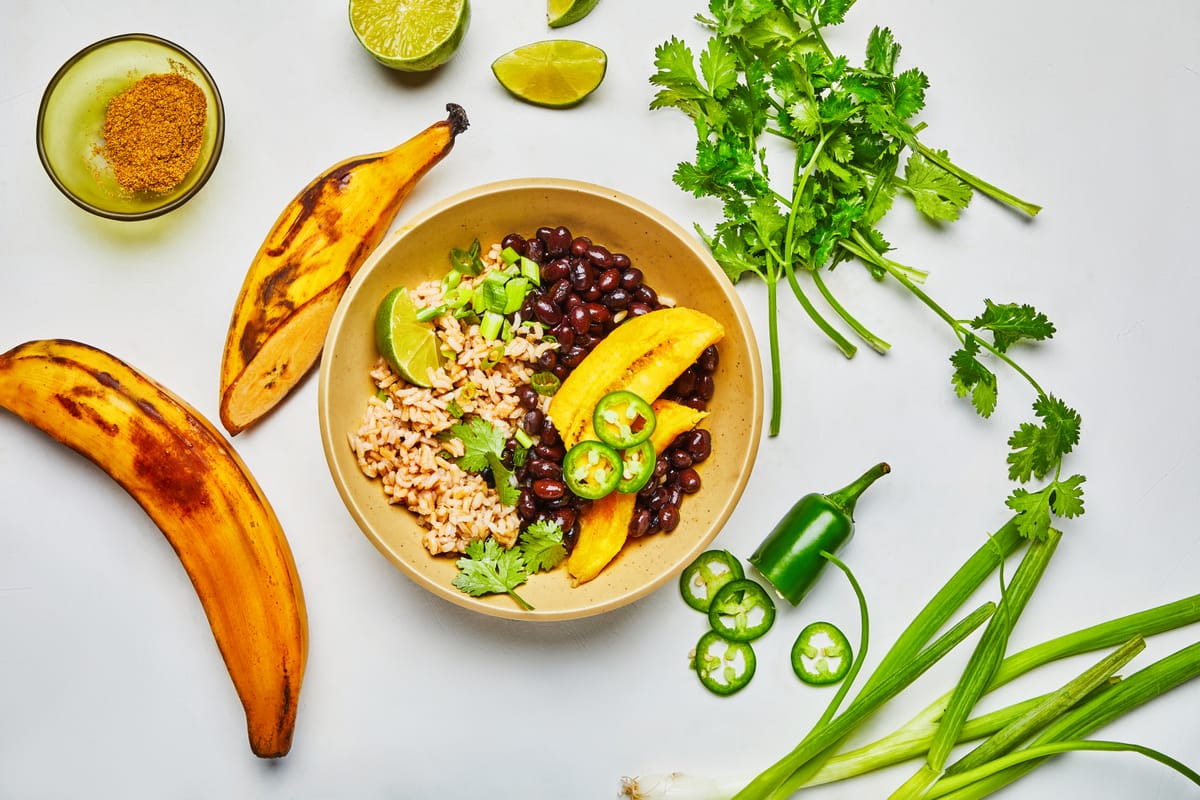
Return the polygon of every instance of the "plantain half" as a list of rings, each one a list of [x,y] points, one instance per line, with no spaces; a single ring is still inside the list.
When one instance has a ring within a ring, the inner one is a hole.
[[[198,595],[246,715],[251,750],[261,758],[286,756],[291,746],[308,647],[306,608],[292,553],[275,513],[252,475],[221,433],[191,406],[151,378],[100,349],[67,340],[30,341],[0,355],[0,406],[95,462],[141,505],[175,550]]]
[[[447,104],[448,116],[391,150],[347,159],[331,167],[305,187],[283,210],[253,260],[236,301],[225,344],[220,374],[220,420],[230,435],[240,433],[274,408],[317,363],[333,313],[349,282],[386,233],[405,199],[423,176],[451,150],[457,136],[469,127],[463,107]]]

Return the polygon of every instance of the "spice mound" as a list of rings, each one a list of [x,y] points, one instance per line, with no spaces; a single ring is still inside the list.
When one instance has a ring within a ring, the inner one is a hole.
[[[163,193],[176,187],[195,166],[202,145],[207,119],[207,102],[204,92],[195,82],[178,73],[147,74],[110,102],[105,116],[103,153],[121,187],[132,192]]]

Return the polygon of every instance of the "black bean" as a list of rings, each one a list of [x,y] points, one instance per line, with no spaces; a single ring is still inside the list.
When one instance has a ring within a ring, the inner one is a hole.
[[[579,257],[584,256],[592,243],[589,237],[583,236],[578,236],[573,239],[570,246],[570,251],[572,255]]]
[[[711,373],[715,372],[719,363],[719,353],[716,345],[710,345],[704,350],[699,358],[697,363],[700,369],[707,373]]]
[[[558,430],[551,419],[548,416],[542,427],[540,434],[540,440],[542,444],[551,445],[561,445],[561,439]]]
[[[540,433],[544,420],[545,415],[540,408],[532,408],[522,417],[521,427],[528,433],[532,435]]]
[[[560,257],[552,259],[541,265],[540,270],[540,275],[544,284],[554,284],[559,281],[567,278],[569,274],[570,262],[567,258]]]
[[[635,538],[645,535],[649,531],[651,520],[651,512],[645,508],[637,508],[634,513],[631,520],[628,531],[629,536]]]
[[[631,291],[635,290],[642,285],[644,278],[643,272],[639,268],[631,267],[623,272],[621,279],[621,286],[627,290]]]
[[[692,394],[695,390],[697,377],[696,372],[692,367],[689,367],[678,376],[671,386],[672,391],[681,397],[686,397]]]
[[[507,235],[501,240],[501,248],[510,248],[524,256],[526,252],[527,243],[524,237],[519,234],[514,232]]]
[[[534,481],[531,486],[533,494],[537,497],[543,500],[556,500],[561,498],[565,495],[567,490],[564,482],[556,479],[540,479]]]
[[[541,265],[546,259],[546,250],[544,242],[541,239],[536,238],[527,240],[526,251],[525,256],[535,262]]]
[[[531,520],[535,518],[538,510],[537,501],[531,490],[527,489],[521,489],[516,508],[520,517],[525,520]]]
[[[623,253],[613,253],[613,266],[619,270],[625,270],[630,268],[631,262],[629,256]]]
[[[653,477],[656,479],[661,479],[667,474],[670,468],[670,464],[668,456],[664,453],[659,455],[656,459],[655,467],[653,473]]]
[[[603,326],[610,322],[612,318],[612,314],[607,307],[600,303],[590,302],[582,306],[588,315],[590,324],[594,326]]]
[[[588,260],[597,267],[601,269],[607,269],[613,266],[612,253],[605,246],[594,244],[585,251],[585,255]]]
[[[570,264],[569,277],[571,284],[575,291],[582,292],[594,283],[594,271],[591,265],[588,261],[581,259],[573,259]]]
[[[615,311],[624,310],[629,307],[631,300],[631,294],[625,289],[619,286],[601,296],[600,301],[605,305]]]
[[[692,455],[694,462],[700,462],[706,459],[711,453],[712,444],[710,431],[703,428],[697,428],[689,433],[686,446],[689,453]]]
[[[564,350],[574,344],[574,332],[569,323],[565,319],[558,324],[554,326],[550,329],[550,334],[555,337],[560,346],[560,349]]]
[[[629,316],[634,317],[640,316],[648,313],[653,310],[648,304],[635,300],[628,305],[628,312]]]
[[[635,289],[633,293],[634,300],[643,303],[651,308],[658,306],[658,296],[654,289],[644,283]]]
[[[667,505],[660,509],[658,513],[659,524],[662,532],[671,532],[677,527],[681,519],[678,507],[673,505]]]
[[[690,454],[684,449],[671,449],[668,454],[668,459],[671,466],[677,470],[681,470],[692,466],[694,460]]]
[[[711,399],[715,391],[715,383],[711,374],[707,373],[702,373],[697,377],[696,391],[696,395],[703,400],[707,401]]]
[[[651,509],[658,511],[668,504],[670,496],[669,490],[664,487],[659,487],[652,493],[648,499],[648,504]]]
[[[566,227],[558,226],[552,230],[550,234],[545,240],[548,254],[553,256],[568,253],[573,238],[570,232]]]
[[[590,316],[585,306],[576,306],[570,310],[566,317],[567,321],[574,332],[578,335],[587,333],[590,323]]]
[[[560,381],[565,379],[570,373],[570,368],[563,364],[559,363],[554,366],[551,371]]]
[[[687,494],[695,494],[701,487],[701,479],[699,473],[693,468],[689,468],[680,471],[678,481],[680,489]]]
[[[574,527],[577,517],[577,512],[572,508],[568,507],[564,507],[553,510],[547,517],[548,521],[556,523],[564,533],[570,530]]]
[[[525,465],[526,473],[535,480],[542,479],[560,479],[562,476],[562,469],[560,464],[552,460],[541,458],[531,458],[527,460]]]
[[[677,485],[665,487],[666,493],[666,502],[664,506],[673,506],[677,507],[682,503],[683,495],[682,489]]]
[[[596,281],[596,285],[602,293],[609,293],[620,286],[621,274],[619,271],[613,268],[609,268],[600,273]]]
[[[571,369],[576,368],[581,363],[588,353],[587,349],[574,345],[564,351],[560,356],[560,360],[562,364]]]
[[[586,302],[593,302],[597,300],[601,297],[601,293],[597,285],[593,283],[583,290],[580,294],[580,298]]]
[[[558,354],[556,350],[552,349],[547,349],[538,356],[537,362],[539,367],[544,370],[551,370],[557,365],[558,359]]]
[[[516,388],[516,393],[519,404],[524,408],[529,409],[535,408],[538,404],[539,396],[532,386],[524,384]]]
[[[543,459],[552,462],[561,462],[565,455],[565,449],[561,443],[552,443],[540,442],[534,446],[532,451],[539,459]],[[545,422],[542,429],[545,430]]]
[[[679,400],[680,404],[696,410],[703,411],[707,409],[707,402],[703,399],[695,395],[693,395]]]
[[[537,319],[546,325],[552,326],[558,323],[562,318],[562,313],[557,304],[547,297],[542,296],[537,298],[534,302],[533,307],[533,312]]]

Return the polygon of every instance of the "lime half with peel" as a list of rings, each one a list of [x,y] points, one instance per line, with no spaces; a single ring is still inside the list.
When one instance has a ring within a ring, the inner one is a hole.
[[[379,62],[393,69],[411,72],[429,71],[447,62],[456,52],[468,28],[470,15],[469,0],[349,0],[349,17],[352,29],[363,47]]]
[[[587,16],[597,5],[598,0],[547,0],[547,21],[550,28],[558,28],[575,23]]]
[[[376,345],[380,354],[400,377],[416,386],[431,387],[430,373],[440,367],[442,362],[438,340],[431,325],[417,321],[417,307],[404,287],[398,287],[387,294],[378,309],[375,322]]]
[[[607,64],[606,52],[594,45],[577,40],[556,39],[536,42],[519,47],[497,58],[492,64],[492,71],[502,86],[518,98],[537,105],[554,108],[570,107],[580,102],[600,85],[605,75]]]

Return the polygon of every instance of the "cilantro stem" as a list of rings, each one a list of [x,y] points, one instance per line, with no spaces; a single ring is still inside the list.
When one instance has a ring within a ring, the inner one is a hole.
[[[506,589],[506,593],[521,605],[524,610],[534,610],[534,607],[520,596],[514,589]]]
[[[906,273],[908,269],[878,253],[858,231],[852,233],[853,240],[844,240],[840,243],[843,248],[869,263],[883,269],[949,325],[960,339],[974,335],[960,320],[956,319],[912,281]],[[995,347],[983,337],[974,337],[981,347],[1006,364],[1030,384],[1039,396],[1045,396],[1046,392],[1030,374],[1005,353]]]
[[[849,341],[822,316],[803,291],[796,278],[793,266],[789,263],[784,263],[784,273],[794,296],[812,320],[831,340],[838,348],[846,358],[851,358],[857,353],[857,347]]]
[[[846,310],[830,291],[820,274],[820,270],[812,270],[811,275],[814,283],[826,301],[846,324],[853,329],[856,334],[873,349],[880,354],[886,353],[891,347],[890,343],[877,336],[864,326],[852,315]]]
[[[1024,212],[1030,216],[1035,216],[1041,210],[1041,206],[1025,201],[1000,188],[993,185],[959,167],[936,151],[927,147],[913,136],[901,137],[905,143],[928,160],[980,191],[998,201]]]
[[[782,395],[780,352],[778,329],[777,286],[777,280],[767,280],[768,330],[771,370],[772,409],[769,425],[769,435],[773,437],[779,434],[781,425]]]

